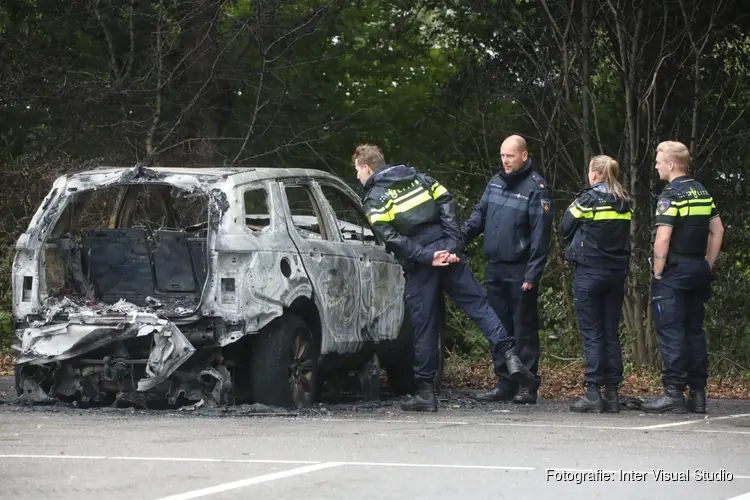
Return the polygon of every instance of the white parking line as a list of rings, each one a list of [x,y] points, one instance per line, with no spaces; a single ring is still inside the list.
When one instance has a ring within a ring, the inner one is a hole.
[[[448,426],[468,425],[482,427],[517,427],[563,429],[602,430],[611,430],[634,431],[668,429],[703,422],[737,418],[750,416],[750,414],[739,414],[717,417],[707,417],[684,421],[644,426],[587,425],[583,423],[579,425],[571,424],[536,423],[504,422],[447,421],[426,419],[422,420],[369,419],[321,418],[310,418],[322,422],[357,422],[423,425]],[[711,430],[697,429],[695,430],[686,430],[681,432],[703,432],[733,434],[750,434],[750,431],[720,430]]]
[[[333,462],[326,462],[301,467],[285,471],[278,472],[232,482],[225,483],[210,487],[178,494],[160,498],[159,500],[186,500],[203,497],[209,495],[256,484],[281,479],[325,469],[336,467],[342,464]]]
[[[636,429],[643,430],[649,430],[681,426],[699,423],[705,423],[710,424],[710,422],[731,419],[750,417],[750,413],[746,413],[742,414],[738,414],[715,417],[704,417],[706,418],[675,422],[639,427]]]
[[[750,492],[744,494],[726,499],[727,500],[750,500]]]
[[[389,467],[398,468],[468,469],[522,471],[551,470],[577,472],[620,472],[615,470],[556,467],[546,465],[542,467],[499,465],[447,464],[425,463],[338,461],[334,462],[282,460],[268,459],[226,459],[204,458],[162,457],[93,456],[83,455],[1,454],[0,459],[9,458],[27,459],[96,460],[154,461],[229,463],[267,464],[309,464],[305,466],[285,472],[301,471],[291,475],[293,475],[330,467],[339,466]],[[733,474],[733,479],[743,479],[750,480],[750,475],[743,475]],[[267,475],[276,479],[276,475],[284,473],[276,473]],[[645,475],[653,472],[640,472]],[[258,477],[265,478],[266,475]]]

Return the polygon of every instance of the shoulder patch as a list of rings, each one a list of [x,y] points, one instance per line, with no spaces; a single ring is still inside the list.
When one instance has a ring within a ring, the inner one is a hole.
[[[667,199],[662,199],[658,201],[657,210],[658,214],[664,214],[670,207],[670,201]]]
[[[549,212],[550,208],[550,200],[542,198],[541,200],[541,204],[544,212],[547,213]]]

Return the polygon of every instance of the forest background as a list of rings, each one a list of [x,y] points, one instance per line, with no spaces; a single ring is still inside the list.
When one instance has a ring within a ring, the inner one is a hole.
[[[660,361],[649,301],[651,240],[655,198],[663,187],[654,170],[655,146],[664,139],[687,143],[693,156],[691,174],[706,185],[716,200],[726,231],[706,320],[713,395],[750,397],[750,312],[744,303],[750,296],[749,206],[745,181],[750,171],[750,14],[740,0],[486,0],[478,3],[453,0],[156,0],[5,0],[0,7],[0,235],[0,346],[6,350],[11,340],[10,275],[14,244],[56,176],[100,163],[131,165],[138,161],[162,164],[309,167],[334,172],[360,191],[350,160],[354,146],[366,140],[382,145],[389,161],[407,162],[435,176],[452,191],[465,218],[499,165],[499,144],[505,136],[518,132],[527,139],[533,161],[552,189],[555,230],[540,291],[543,397],[578,394],[582,372],[582,349],[573,307],[571,267],[564,262],[559,226],[563,211],[585,184],[589,157],[608,153],[620,162],[624,184],[636,199],[632,233],[633,253],[621,330],[627,377],[625,392],[657,392]],[[490,382],[487,342],[466,316],[449,301],[445,345],[449,385],[477,387]],[[470,264],[480,279],[485,277],[481,238],[472,243]],[[12,367],[6,355],[0,369]]]

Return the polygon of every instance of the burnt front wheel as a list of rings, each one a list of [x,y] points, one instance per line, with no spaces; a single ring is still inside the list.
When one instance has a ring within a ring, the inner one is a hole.
[[[274,406],[303,408],[309,406],[317,400],[318,376],[318,362],[319,348],[317,340],[308,326],[299,316],[286,315],[275,320],[255,337],[251,352],[250,381],[254,402]]]

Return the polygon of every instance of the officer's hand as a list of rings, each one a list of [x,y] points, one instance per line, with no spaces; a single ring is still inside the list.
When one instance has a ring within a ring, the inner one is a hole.
[[[446,266],[450,264],[449,260],[451,254],[445,250],[435,251],[433,258],[432,266],[437,267]]]
[[[460,262],[460,259],[456,254],[452,253],[447,257],[448,264],[449,263],[451,264]]]
[[[534,285],[533,284],[528,282],[524,282],[522,285],[522,291],[527,291],[532,289]]]

